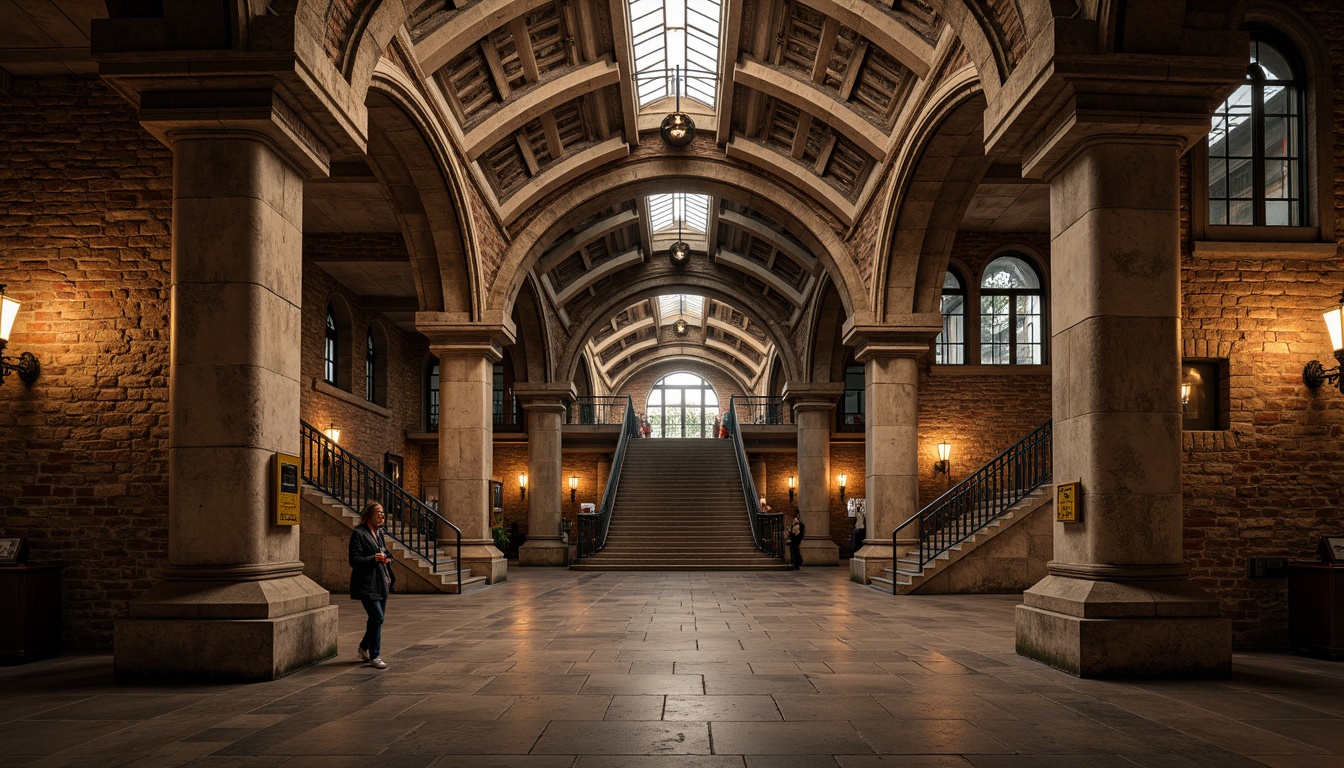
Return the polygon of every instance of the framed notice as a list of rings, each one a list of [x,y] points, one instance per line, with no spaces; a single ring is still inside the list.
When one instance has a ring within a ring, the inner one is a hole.
[[[1318,554],[1321,558],[1322,562],[1331,563],[1344,563],[1344,536],[1327,536],[1322,538],[1318,547]]]
[[[276,452],[273,462],[273,525],[298,525],[300,520],[300,457]]]
[[[1056,518],[1058,522],[1072,523],[1080,521],[1082,510],[1081,483],[1076,481],[1069,483],[1064,483],[1056,486],[1056,498],[1055,502]]]
[[[15,538],[0,538],[0,565],[10,565],[21,564],[25,562],[27,550],[24,539],[20,537]]]

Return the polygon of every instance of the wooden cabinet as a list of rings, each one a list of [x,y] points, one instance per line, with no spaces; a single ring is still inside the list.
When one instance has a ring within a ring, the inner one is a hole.
[[[0,623],[0,663],[12,664],[55,655],[60,643],[61,595],[61,573],[64,566],[57,564],[31,564],[0,567],[0,616],[5,617]]]
[[[1289,621],[1290,647],[1293,653],[1325,657],[1334,660],[1344,659],[1344,564],[1306,563],[1294,563],[1289,565]]]

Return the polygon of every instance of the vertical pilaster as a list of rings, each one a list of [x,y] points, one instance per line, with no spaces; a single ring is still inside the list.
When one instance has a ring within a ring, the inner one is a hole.
[[[569,546],[562,540],[560,528],[563,510],[562,443],[562,426],[567,403],[574,399],[572,385],[538,385],[518,383],[514,390],[522,401],[527,420],[529,477],[532,490],[528,498],[528,539],[519,549],[519,566],[565,566],[569,564]]]
[[[807,565],[839,565],[839,547],[831,540],[830,529],[830,441],[834,420],[835,400],[840,391],[824,392],[809,390],[807,394],[799,394],[796,388],[788,394],[792,401],[797,435],[798,507],[806,528],[806,534],[802,546],[803,562]]]
[[[336,612],[326,591],[301,573],[298,526],[273,525],[271,481],[275,453],[298,454],[299,444],[302,191],[304,176],[272,139],[255,132],[179,130],[168,137],[174,153],[170,395],[169,564],[160,583],[130,605],[130,617],[115,624],[115,668],[122,679],[177,679],[270,680],[336,654]]]
[[[1083,676],[1114,676],[1223,673],[1230,669],[1230,631],[1215,602],[1190,582],[1182,562],[1179,242],[1179,160],[1185,144],[1179,137],[1129,135],[1086,138],[1058,162],[1051,175],[1054,468],[1056,482],[1081,481],[1081,521],[1055,524],[1055,555],[1046,578],[1027,591],[1017,614],[1017,652]]]

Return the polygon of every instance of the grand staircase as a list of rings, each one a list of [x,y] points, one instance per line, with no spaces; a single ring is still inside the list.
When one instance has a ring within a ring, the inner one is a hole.
[[[601,551],[571,566],[572,570],[601,571],[716,571],[785,570],[789,567],[779,559],[765,554],[755,546],[732,441],[717,439],[635,439],[628,443],[605,546]]]

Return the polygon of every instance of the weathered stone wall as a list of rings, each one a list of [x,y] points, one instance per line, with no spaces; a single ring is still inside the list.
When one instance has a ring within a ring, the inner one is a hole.
[[[140,128],[130,105],[93,77],[15,77],[11,91],[0,94],[0,279],[23,304],[6,353],[33,352],[43,365],[40,378],[30,387],[11,375],[0,391],[0,537],[27,537],[33,560],[63,562],[62,643],[69,648],[110,647],[113,620],[125,615],[127,603],[154,584],[167,560],[169,303],[172,154]]]

